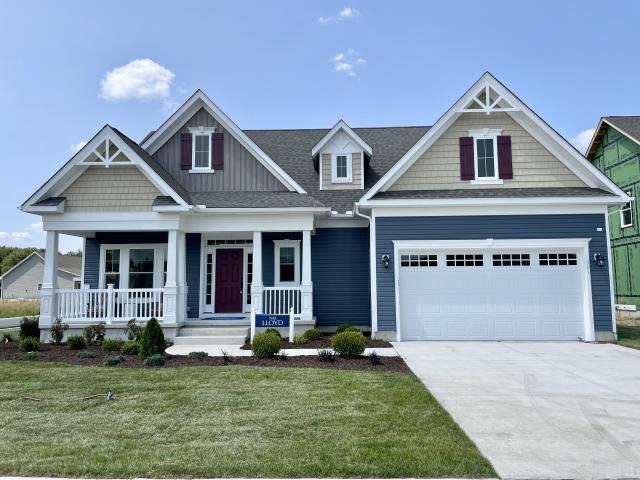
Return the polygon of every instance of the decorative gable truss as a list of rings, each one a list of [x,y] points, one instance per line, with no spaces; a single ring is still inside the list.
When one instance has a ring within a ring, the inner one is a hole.
[[[161,167],[150,165],[154,161],[150,157],[142,159],[148,155],[132,141],[107,124],[59,170],[20,207],[23,211],[34,213],[62,213],[65,209],[65,198],[61,195],[89,169],[103,168],[136,167],[161,195],[172,198],[174,205],[171,210],[188,210],[190,206],[188,195],[184,192],[176,192],[178,186],[163,174]]]
[[[407,171],[462,115],[472,113],[485,113],[489,115],[500,112],[507,115],[558,160],[588,187],[611,192],[600,197],[591,197],[601,203],[623,203],[628,201],[628,196],[561,136],[490,73],[486,72],[471,87],[427,132],[358,202],[362,205],[373,205],[384,200],[371,200],[377,193],[388,191]],[[471,157],[468,145],[461,139],[460,157],[461,179],[472,178],[471,164],[466,157]],[[429,200],[415,200],[411,202],[428,204],[437,203]],[[500,173],[500,178],[509,178],[513,173],[507,168],[506,176]],[[507,139],[502,138],[502,144],[494,148],[499,151],[500,147],[506,149],[505,143]],[[571,201],[567,196],[563,201]],[[500,132],[493,136],[499,138]],[[479,203],[478,198],[472,202]],[[486,203],[492,201],[485,198]],[[602,201],[606,197],[607,202]]]

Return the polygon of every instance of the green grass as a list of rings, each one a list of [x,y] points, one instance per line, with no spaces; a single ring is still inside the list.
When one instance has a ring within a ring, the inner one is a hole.
[[[240,366],[151,369],[121,369],[0,361],[0,475],[127,477],[231,477],[236,476],[259,477],[479,477],[496,476],[490,464],[415,377],[409,374],[309,369],[244,367]],[[103,392],[112,387],[117,400],[109,402],[103,399],[82,401],[77,398]],[[22,400],[26,395],[46,399],[40,402]]]
[[[631,348],[640,349],[640,326],[627,326],[617,325],[618,340],[618,344]]]
[[[8,301],[0,301],[0,318],[22,317],[39,315],[40,308],[38,300],[14,301]]]

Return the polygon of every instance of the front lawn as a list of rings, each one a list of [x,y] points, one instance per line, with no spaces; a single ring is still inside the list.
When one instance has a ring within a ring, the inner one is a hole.
[[[119,369],[5,360],[0,363],[0,475],[127,477],[240,477],[479,477],[496,476],[491,465],[412,374],[311,369],[228,366],[151,369]],[[78,398],[104,392],[112,387],[116,400]],[[22,399],[28,396],[43,400],[35,401]]]
[[[618,340],[618,344],[631,348],[640,349],[640,326],[624,325],[617,325]]]

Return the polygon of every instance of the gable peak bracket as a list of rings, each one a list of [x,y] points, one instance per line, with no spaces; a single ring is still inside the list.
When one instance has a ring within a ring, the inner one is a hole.
[[[479,89],[463,107],[458,111],[462,113],[474,113],[483,112],[487,115],[497,112],[514,112],[519,110],[501,94],[494,90],[490,85],[486,84]]]

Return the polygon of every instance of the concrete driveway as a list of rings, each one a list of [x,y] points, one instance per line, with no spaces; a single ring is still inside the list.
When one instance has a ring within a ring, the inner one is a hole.
[[[613,345],[560,342],[402,342],[393,344],[411,368],[492,463],[501,478],[640,478],[640,351]]]

